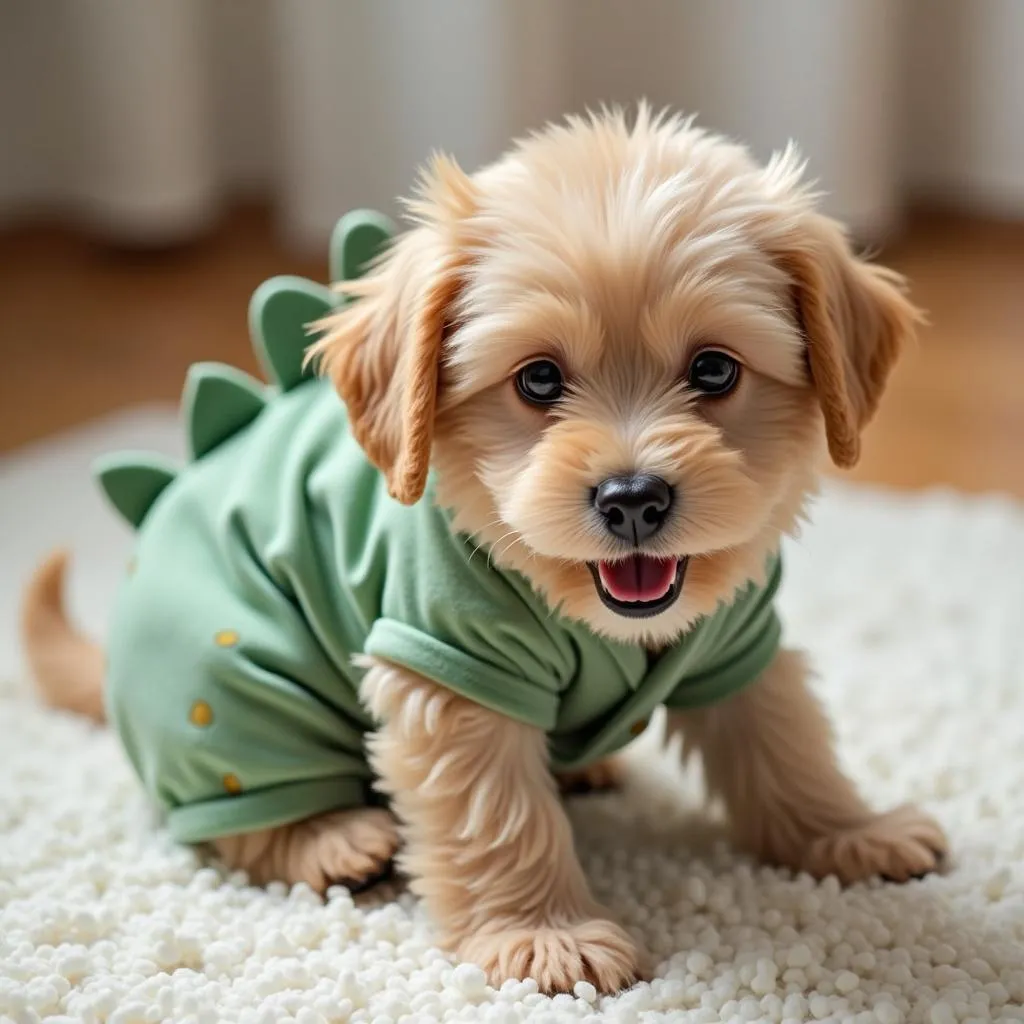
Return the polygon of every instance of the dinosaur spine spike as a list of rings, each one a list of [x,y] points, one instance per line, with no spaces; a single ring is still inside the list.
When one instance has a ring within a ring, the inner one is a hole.
[[[332,233],[330,245],[330,278],[332,282],[356,279],[366,272],[368,264],[384,250],[396,232],[395,224],[385,215],[376,211],[364,209],[351,211],[339,219]]]
[[[301,277],[278,276],[266,281],[256,289],[250,302],[249,325],[253,344],[265,372],[287,392],[314,375],[311,369],[303,367],[305,351],[314,339],[309,330],[309,325],[323,317],[337,305],[338,298],[330,289]]]
[[[143,452],[122,452],[104,456],[97,461],[94,467],[94,473],[111,504],[131,526],[138,528],[161,493],[175,478],[178,470],[171,461],[155,453]]]
[[[233,367],[213,362],[192,364],[187,374],[182,403],[182,407],[192,459],[198,459],[244,428],[258,416],[265,404],[264,388],[259,381]]]

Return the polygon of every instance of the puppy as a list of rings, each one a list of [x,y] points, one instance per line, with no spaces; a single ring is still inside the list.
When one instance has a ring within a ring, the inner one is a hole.
[[[411,209],[414,223],[363,278],[344,285],[352,301],[320,319],[311,353],[324,375],[272,398],[244,431],[185,470],[148,511],[109,652],[107,705],[135,766],[183,841],[212,841],[224,861],[261,879],[356,884],[372,878],[404,842],[401,863],[452,951],[485,967],[492,982],[532,976],[547,993],[568,989],[582,977],[611,992],[637,977],[639,951],[595,900],[579,865],[554,773],[607,780],[609,761],[661,704],[727,809],[738,842],[767,862],[851,882],[879,874],[898,881],[936,869],[946,845],[938,825],[912,807],[881,814],[869,809],[836,764],[829,726],[810,689],[804,656],[781,648],[772,599],[780,578],[779,541],[796,526],[825,448],[838,466],[852,466],[896,356],[920,319],[897,275],[857,259],[839,225],[816,212],[793,149],[758,167],[742,147],[642,107],[632,125],[617,111],[548,127],[472,177],[444,158],[435,160]],[[41,570],[25,602],[26,644],[41,687],[53,702],[101,717],[102,660],[63,616],[58,557]]]

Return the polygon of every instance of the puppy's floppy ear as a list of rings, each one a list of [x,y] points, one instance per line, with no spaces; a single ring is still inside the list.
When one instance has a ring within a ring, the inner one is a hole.
[[[785,240],[776,239],[774,257],[792,280],[798,319],[805,334],[810,371],[824,418],[830,454],[836,466],[851,468],[860,457],[860,434],[875,412],[891,370],[904,344],[911,340],[924,316],[905,296],[905,281],[900,275],[884,267],[872,265],[853,254],[843,226],[830,218],[806,209],[789,226]]]
[[[437,158],[422,180],[420,199],[409,205],[419,224],[400,238],[366,277],[338,286],[355,301],[314,326],[323,334],[310,351],[346,403],[354,435],[369,457],[385,475],[391,495],[405,504],[413,504],[423,494],[429,469],[443,340],[448,315],[461,287],[461,271],[468,259],[458,226],[474,209],[474,188],[470,179],[450,160]]]

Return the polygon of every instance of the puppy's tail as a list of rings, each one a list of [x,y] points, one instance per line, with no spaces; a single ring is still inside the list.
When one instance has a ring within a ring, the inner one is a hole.
[[[78,631],[68,618],[63,599],[64,580],[68,557],[66,551],[56,551],[37,569],[24,594],[22,609],[22,635],[26,656],[42,698],[52,706],[76,712],[99,722],[105,719],[103,696],[104,658],[100,646]]]

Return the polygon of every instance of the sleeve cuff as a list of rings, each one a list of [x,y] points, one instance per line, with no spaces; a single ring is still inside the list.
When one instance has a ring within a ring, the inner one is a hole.
[[[174,839],[182,843],[199,843],[230,835],[269,828],[298,821],[329,811],[365,806],[373,802],[368,780],[346,776],[301,781],[173,807],[167,814],[168,828]]]
[[[374,624],[364,646],[364,653],[405,667],[475,703],[545,731],[552,730],[557,720],[558,700],[555,694],[542,689],[523,678],[472,657],[455,647],[394,620],[380,618]]]

